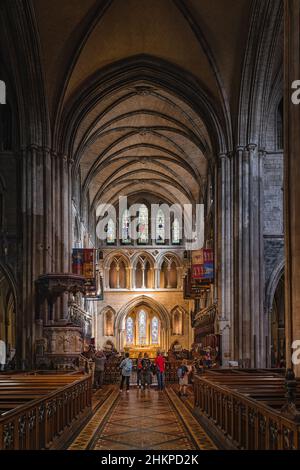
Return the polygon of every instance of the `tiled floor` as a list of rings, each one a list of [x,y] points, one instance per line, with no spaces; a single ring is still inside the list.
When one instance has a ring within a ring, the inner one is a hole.
[[[154,449],[179,450],[214,449],[215,447],[191,413],[177,396],[171,387],[165,392],[158,392],[152,389],[144,391],[132,388],[129,393],[120,394],[116,388],[107,392],[107,398],[99,408],[94,407],[94,415],[68,449],[124,450],[137,449],[149,450]]]

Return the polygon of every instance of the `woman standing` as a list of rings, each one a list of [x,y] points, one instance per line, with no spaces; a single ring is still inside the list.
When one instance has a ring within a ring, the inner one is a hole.
[[[122,375],[120,387],[120,391],[122,394],[124,382],[126,382],[126,392],[129,393],[130,379],[131,374],[132,370],[132,361],[129,357],[129,352],[125,353],[125,357],[120,364],[119,368],[120,367]]]

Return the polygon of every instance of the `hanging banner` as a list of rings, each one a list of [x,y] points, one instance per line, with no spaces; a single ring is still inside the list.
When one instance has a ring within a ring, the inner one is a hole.
[[[192,252],[192,281],[213,280],[214,276],[213,249],[202,249]]]

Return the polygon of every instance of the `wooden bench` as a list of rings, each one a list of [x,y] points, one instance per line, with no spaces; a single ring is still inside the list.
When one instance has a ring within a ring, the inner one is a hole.
[[[14,374],[10,376],[6,374],[0,375],[0,449],[10,450],[15,449],[36,449],[59,448],[70,435],[70,431],[74,432],[83,418],[91,412],[91,376],[80,373],[74,374],[47,374],[38,375]]]
[[[300,424],[296,422],[290,417],[284,415],[281,411],[286,402],[285,394],[286,394],[285,380],[282,374],[265,370],[263,373],[259,371],[237,373],[230,370],[224,371],[210,371],[201,376],[196,375],[194,379],[195,411],[203,425],[212,430],[216,438],[226,448],[278,450],[277,449],[291,450],[299,448],[300,430]],[[300,382],[297,381],[296,406],[300,406]]]

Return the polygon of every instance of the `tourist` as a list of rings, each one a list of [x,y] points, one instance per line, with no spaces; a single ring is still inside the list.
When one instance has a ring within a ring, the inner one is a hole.
[[[164,389],[165,379],[165,359],[160,352],[157,352],[157,356],[155,359],[156,370],[158,386],[158,390],[160,391]]]
[[[147,387],[150,387],[151,383],[151,362],[147,353],[146,354],[145,352],[144,357],[142,360],[142,387],[144,391],[146,387],[147,384]]]
[[[129,357],[129,353],[127,352],[126,351],[125,356],[125,357],[120,364],[121,373],[122,375],[120,387],[120,392],[122,392],[124,383],[126,380],[126,390],[128,394],[129,392],[130,378],[132,370],[132,361]]]
[[[105,354],[101,351],[98,351],[95,356],[95,384],[96,388],[102,389],[103,388],[104,378],[104,374],[105,368],[106,358]]]
[[[141,388],[142,384],[142,353],[140,352],[138,356],[137,363],[137,387],[140,388]]]
[[[178,368],[177,373],[179,380],[179,384],[180,388],[179,390],[179,394],[183,396],[187,396],[187,392],[186,394],[188,383],[189,369],[187,364],[187,360],[184,359],[182,362],[181,366]]]

